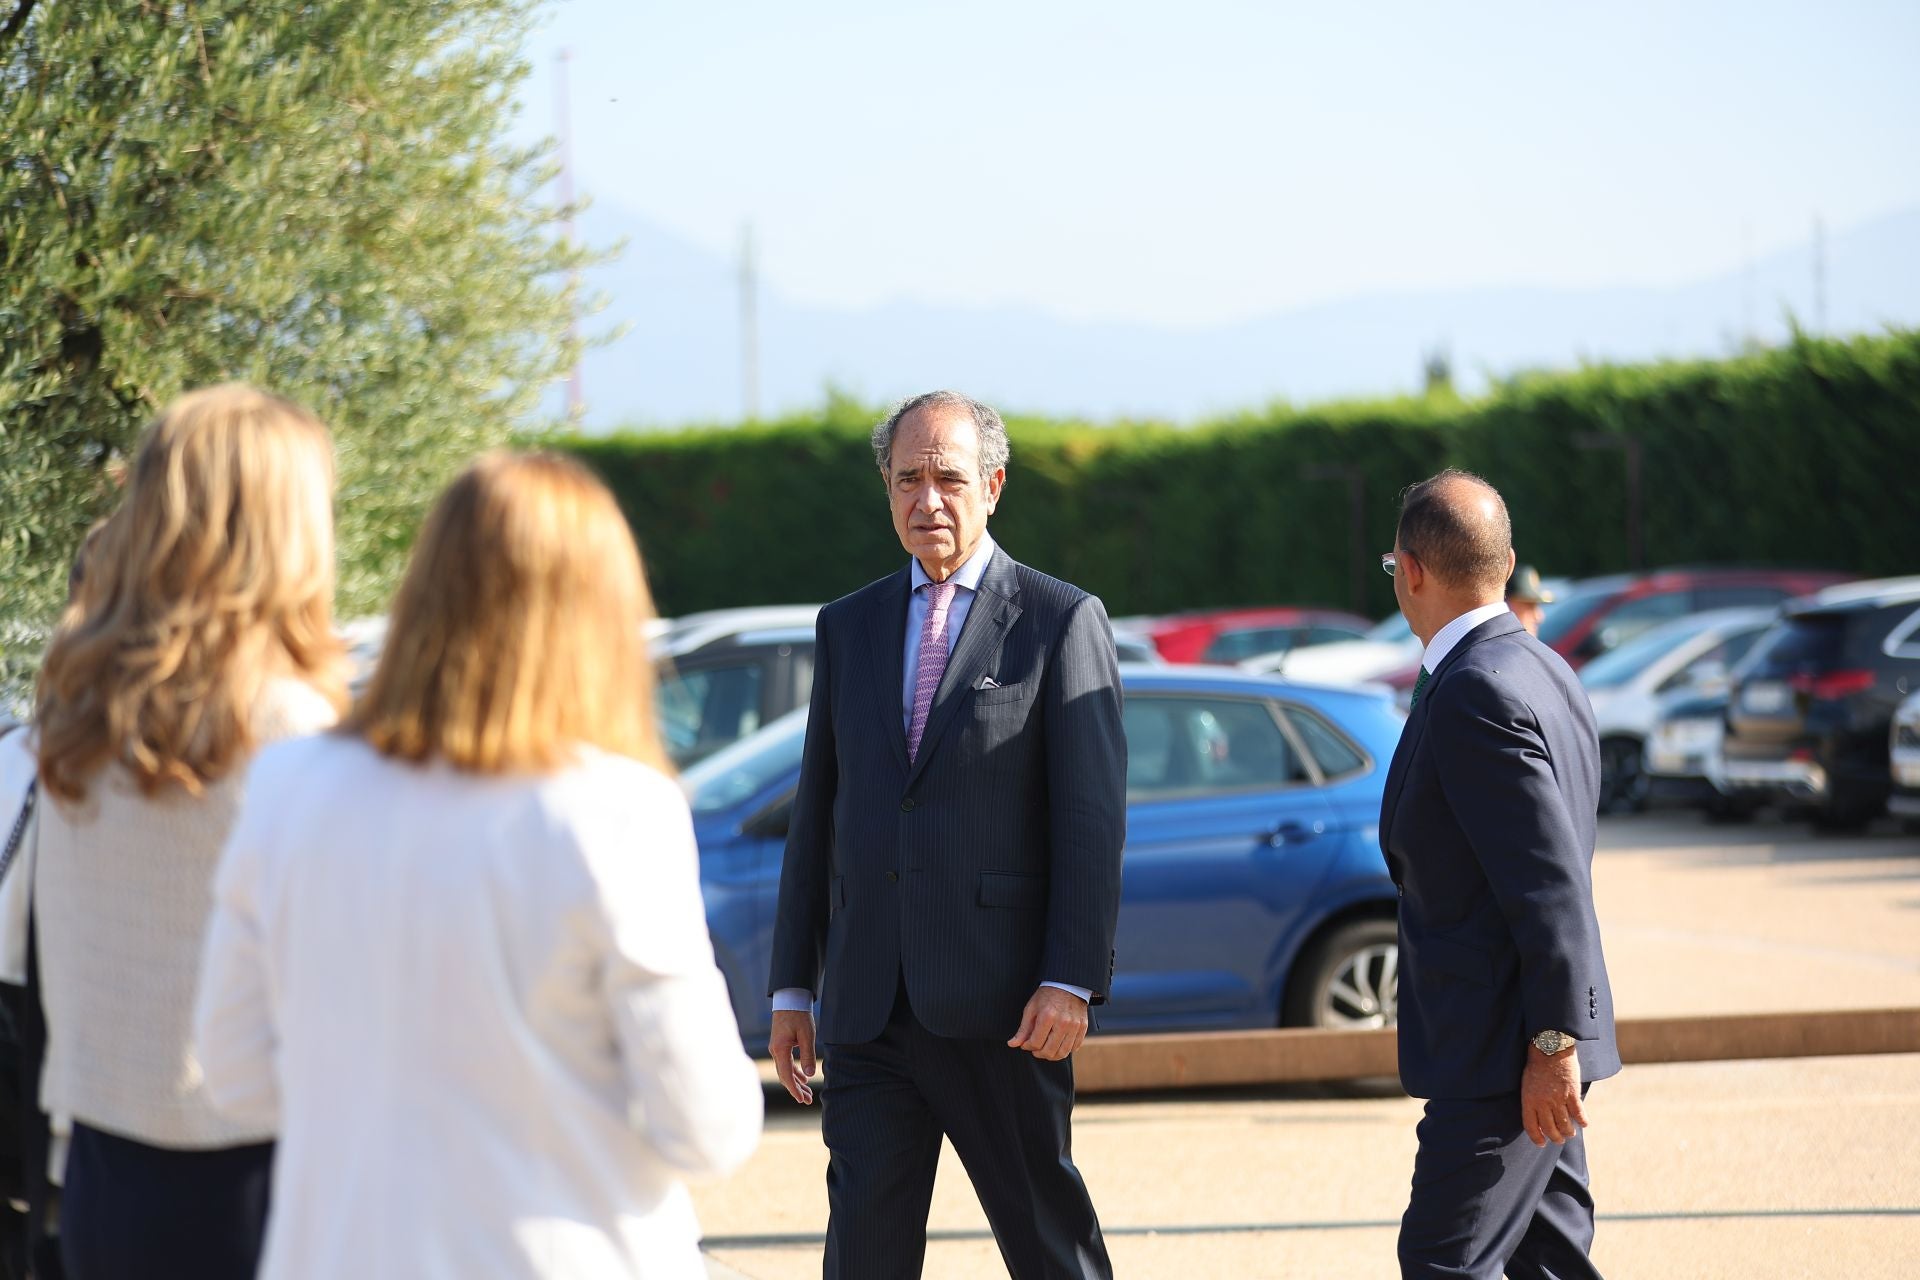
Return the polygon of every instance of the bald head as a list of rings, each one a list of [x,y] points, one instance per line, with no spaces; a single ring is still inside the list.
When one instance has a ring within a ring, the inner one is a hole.
[[[1490,601],[1500,600],[1512,565],[1511,523],[1503,499],[1491,485],[1470,473],[1450,468],[1405,490],[1395,544],[1411,553],[1448,590],[1483,596]]]

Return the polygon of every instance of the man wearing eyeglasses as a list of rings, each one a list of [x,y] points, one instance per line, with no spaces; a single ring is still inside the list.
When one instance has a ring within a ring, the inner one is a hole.
[[[1619,1071],[1612,1004],[1590,884],[1600,777],[1598,740],[1588,701],[1565,661],[1531,636],[1502,599],[1515,564],[1508,513],[1498,492],[1477,477],[1449,470],[1410,488],[1404,496],[1394,551],[1383,558],[1402,612],[1426,648],[1410,711],[1385,784],[1380,832],[1390,871],[1400,890],[1399,1064],[1408,1093],[1428,1099],[1398,1248],[1403,1277],[1598,1277],[1588,1257],[1595,1229],[1583,1137],[1586,1085]]]

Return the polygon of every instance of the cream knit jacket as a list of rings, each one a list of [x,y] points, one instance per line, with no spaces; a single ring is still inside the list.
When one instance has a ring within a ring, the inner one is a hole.
[[[208,1105],[191,1043],[192,1015],[215,870],[241,800],[245,765],[194,797],[179,792],[147,798],[117,765],[102,771],[78,807],[43,800],[40,805],[34,910],[49,1038],[40,1092],[43,1110],[149,1145],[183,1149],[211,1149],[269,1140],[272,1132],[224,1119]],[[324,730],[336,721],[332,705],[305,684],[280,679],[266,687],[254,714],[258,744]]]

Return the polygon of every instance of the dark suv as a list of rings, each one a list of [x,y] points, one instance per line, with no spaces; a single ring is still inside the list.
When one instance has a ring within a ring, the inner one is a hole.
[[[1833,829],[1858,829],[1885,811],[1891,787],[1889,741],[1894,710],[1909,689],[1920,683],[1920,577],[1851,584],[1793,602],[1733,674],[1723,747],[1722,776],[1727,784],[1748,794],[1809,810],[1817,823]]]

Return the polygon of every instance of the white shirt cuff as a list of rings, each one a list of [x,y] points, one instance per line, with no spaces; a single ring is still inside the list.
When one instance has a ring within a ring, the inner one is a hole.
[[[1042,986],[1056,988],[1076,996],[1084,1002],[1090,1003],[1091,991],[1089,989],[1068,984],[1048,981],[1041,984]]]

